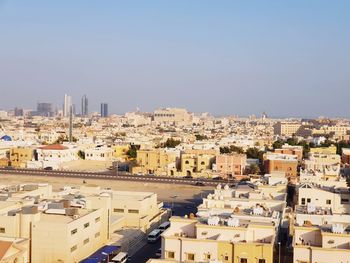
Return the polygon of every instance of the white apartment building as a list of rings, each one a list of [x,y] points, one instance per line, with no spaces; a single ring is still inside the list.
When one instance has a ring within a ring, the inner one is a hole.
[[[73,161],[79,159],[77,154],[78,150],[76,146],[72,145],[67,145],[56,144],[50,145],[43,146],[37,149],[36,150],[36,161],[31,161],[27,163],[28,168],[40,168],[51,167],[55,169],[60,169],[61,165],[67,162]]]
[[[304,205],[311,204],[316,207],[320,207],[332,209],[331,210],[333,214],[350,214],[350,193],[348,188],[339,188],[329,187],[307,183],[303,183],[298,188],[298,205]]]
[[[324,174],[324,176],[331,177],[338,176],[340,173],[341,156],[334,154],[327,154],[311,153],[308,159],[304,160],[304,168],[306,171],[313,172],[320,172]]]
[[[83,152],[85,152],[85,160],[105,161],[109,161],[113,159],[113,156],[114,152],[112,148],[104,146],[100,147],[96,147],[91,149],[87,149]]]

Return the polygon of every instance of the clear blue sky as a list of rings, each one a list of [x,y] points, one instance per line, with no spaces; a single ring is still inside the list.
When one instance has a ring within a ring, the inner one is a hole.
[[[71,94],[79,110],[81,96],[86,93],[90,101],[90,110],[98,110],[100,101],[109,103],[110,112],[121,113],[139,108],[146,112],[162,106],[174,106],[185,107],[194,112],[210,112],[214,114],[236,114],[240,115],[259,114],[264,111],[273,116],[350,116],[350,0],[327,1],[319,0],[263,1],[259,0],[225,1],[188,0],[158,1],[117,1],[61,0],[57,1],[17,0],[0,0],[0,108],[8,109],[17,106],[34,109],[37,101],[51,102],[61,107],[64,93]]]

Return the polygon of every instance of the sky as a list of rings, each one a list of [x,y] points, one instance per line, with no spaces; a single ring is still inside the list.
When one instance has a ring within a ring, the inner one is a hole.
[[[37,0],[0,0],[0,109],[12,109],[16,106],[34,110],[37,102],[51,102],[61,109],[65,93],[72,95],[76,108],[80,110],[80,99],[85,94],[89,97],[89,111],[98,111],[101,102],[108,102],[110,113],[121,114],[139,107],[141,111],[151,111],[160,107],[184,107],[193,112],[209,112],[215,115],[259,115],[265,111],[269,116],[282,117],[350,117],[350,0],[293,0],[289,1],[233,0],[171,0],[123,1],[61,0],[57,1]]]

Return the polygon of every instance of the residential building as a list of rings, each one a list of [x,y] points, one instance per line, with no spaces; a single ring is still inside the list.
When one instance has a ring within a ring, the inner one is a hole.
[[[21,147],[17,148],[12,148],[10,151],[10,160],[11,166],[19,168],[26,168],[27,166],[27,162],[33,160],[34,158],[34,150],[33,148],[25,147]]]
[[[278,121],[274,126],[274,134],[277,135],[283,136],[290,137],[296,134],[300,128],[302,126],[300,122],[296,122]]]
[[[146,173],[160,175],[175,175],[177,171],[177,164],[176,164],[178,160],[180,155],[180,151],[176,150],[168,149],[155,149],[151,150],[137,150],[137,156],[136,160],[137,162],[137,166],[133,167],[132,170],[133,173]]]
[[[299,162],[300,161],[301,161],[303,157],[303,147],[301,146],[293,146],[286,144],[285,144],[279,149],[275,149],[274,152],[276,153],[283,154],[296,155]]]
[[[212,167],[215,161],[215,159],[216,155],[213,155],[209,153],[208,154],[204,153],[198,153],[187,151],[189,152],[182,153],[181,156],[181,171],[183,175],[190,176],[196,176],[194,177],[202,176],[209,177],[212,173]]]
[[[110,147],[102,146],[98,146],[100,147],[96,147],[89,149],[87,149],[84,151],[86,160],[105,161],[109,161],[113,159],[114,150]]]
[[[221,177],[225,178],[227,177],[231,177],[235,175],[243,175],[246,166],[247,158],[245,154],[221,154],[216,156],[216,172],[218,172],[219,173]]]
[[[295,155],[285,154],[273,153],[269,152],[265,154],[264,155],[264,160],[265,172],[271,174],[269,173],[278,172],[284,172],[286,177],[291,181],[296,181],[298,173],[298,157]]]
[[[248,262],[273,263],[273,251],[276,235],[276,229],[273,223],[264,223],[238,219],[233,216],[225,219],[221,217],[214,216],[208,219],[172,217],[170,220],[171,224],[169,229],[162,234],[162,259],[171,260],[178,262],[228,262],[241,263]]]
[[[323,186],[315,184],[309,183],[304,183],[299,185],[297,189],[297,204],[305,206],[305,205],[310,204],[316,207],[329,208],[333,214],[350,214],[350,193],[348,188],[338,188]]]
[[[320,147],[310,148],[310,154],[320,154],[331,155],[335,155],[337,150],[336,146],[332,145],[331,146],[325,147]]]
[[[342,148],[342,153],[341,160],[342,164],[350,165],[350,148]]]
[[[339,155],[335,154],[328,154],[310,153],[309,158],[305,160],[304,161],[304,170],[314,172],[318,172],[322,173],[325,177],[338,177],[340,173],[340,168],[341,158]]]
[[[15,262],[16,263],[25,263],[29,262],[29,239],[10,237],[0,237],[0,262],[5,263]]]

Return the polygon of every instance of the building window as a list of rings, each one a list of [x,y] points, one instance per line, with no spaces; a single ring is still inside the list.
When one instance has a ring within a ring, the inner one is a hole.
[[[84,229],[85,228],[89,227],[89,223],[85,223],[84,225]]]
[[[264,259],[260,259],[259,258],[258,263],[266,263],[266,260]]]
[[[192,253],[188,253],[187,256],[187,260],[190,261],[194,261],[195,259],[195,255]]]
[[[305,205],[305,198],[302,198],[301,200],[301,204],[304,205]]]
[[[124,213],[124,209],[119,209],[115,208],[114,211],[116,213]]]
[[[240,263],[248,263],[248,262],[247,258],[241,258],[240,261]]]
[[[349,203],[349,199],[346,199],[342,198],[341,200],[341,204],[348,203]]]
[[[129,208],[128,213],[138,214],[139,212],[139,210],[134,209],[130,209]]]
[[[209,254],[205,254],[205,258],[206,260],[210,260],[211,259],[211,255],[208,253]]]
[[[100,217],[96,217],[98,218],[95,218],[95,221],[96,223],[100,221]]]
[[[5,233],[5,228],[1,227],[0,228],[0,233]]]
[[[100,232],[96,232],[98,233],[95,233],[95,238],[99,237],[100,236]]]
[[[327,199],[326,202],[327,205],[330,205],[331,204],[331,200],[329,199]]]
[[[224,258],[225,261],[228,261],[229,260],[229,256],[225,255]]]
[[[166,254],[167,258],[172,259],[176,258],[175,257],[175,252],[171,251],[167,251]]]
[[[77,229],[73,229],[72,231],[71,229],[71,235],[73,235],[77,233]]]
[[[307,203],[311,203],[311,199],[309,198],[307,198]]]
[[[84,240],[83,243],[84,245],[88,243],[89,242],[89,238],[88,238]]]
[[[77,245],[74,245],[76,246],[71,247],[70,251],[73,252],[77,249]]]

